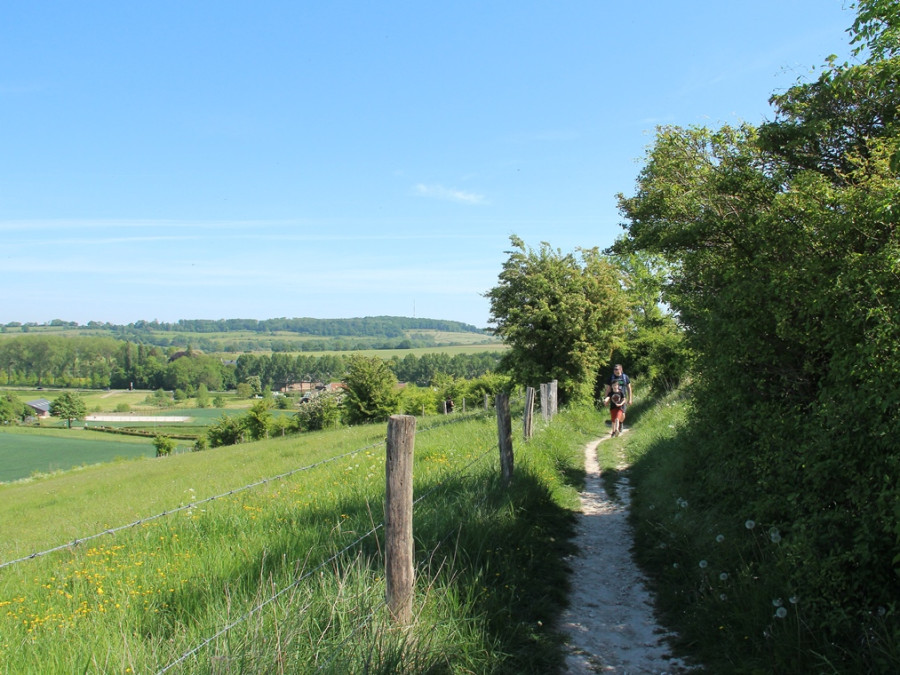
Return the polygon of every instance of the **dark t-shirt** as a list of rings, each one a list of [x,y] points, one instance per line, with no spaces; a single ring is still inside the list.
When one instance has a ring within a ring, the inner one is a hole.
[[[627,400],[627,396],[624,391],[618,390],[620,391],[610,391],[610,407],[615,408],[624,408],[626,404]]]

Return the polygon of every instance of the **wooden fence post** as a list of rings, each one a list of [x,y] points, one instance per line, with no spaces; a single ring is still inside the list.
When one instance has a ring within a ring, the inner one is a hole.
[[[386,447],[385,547],[386,591],[388,607],[393,621],[405,625],[410,623],[412,615],[414,581],[412,512],[413,500],[413,458],[416,420],[414,416],[394,415],[389,418]]]
[[[551,420],[558,412],[558,380],[552,380],[549,385],[550,413]]]
[[[497,393],[496,400],[496,405],[500,456],[501,470],[501,474],[504,485],[508,485],[511,481],[513,473],[513,454],[511,424],[508,393]]]
[[[485,393],[484,396],[484,410],[488,410],[489,408],[489,394]]]
[[[532,438],[533,434],[533,412],[535,397],[535,388],[530,386],[526,388],[525,401],[525,408],[523,418],[523,433],[525,440]]]
[[[542,418],[545,422],[550,420],[550,403],[549,384],[545,383],[540,383],[540,392],[541,412]]]

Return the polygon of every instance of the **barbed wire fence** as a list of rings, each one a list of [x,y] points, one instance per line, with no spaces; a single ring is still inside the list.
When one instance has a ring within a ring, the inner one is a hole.
[[[192,648],[164,667],[157,671],[157,675],[162,675],[188,660],[218,639],[255,615],[289,591],[297,587],[316,573],[331,563],[339,559],[366,539],[385,528],[382,521],[335,553],[269,597]],[[453,472],[414,500],[413,504],[417,505],[447,486],[451,480],[460,478],[473,466],[487,457],[496,449],[492,446],[479,454],[472,460],[459,469]],[[369,614],[339,643],[331,651],[323,664],[319,666],[318,670],[325,668],[334,660],[342,647],[371,621],[378,611],[389,604],[386,598],[370,610]],[[426,557],[430,557],[455,531],[455,527],[446,532]],[[482,503],[488,498],[485,494],[482,499]],[[421,561],[419,565],[420,570],[425,561]],[[425,431],[435,428],[431,427]]]
[[[186,511],[275,482],[285,480],[297,474],[385,445],[386,441],[379,441],[343,453],[198,500],[193,501],[131,522],[88,535],[18,558],[0,563],[0,570],[64,550],[71,549],[89,541],[108,536]],[[170,671],[198,654],[214,642],[254,616],[330,564],[340,559],[368,538],[385,528],[386,524],[382,521],[330,556],[236,618],[157,671],[159,675]],[[337,657],[348,642],[369,624],[381,609],[389,606],[389,599],[385,597],[336,645],[325,655],[317,670],[327,668]],[[497,449],[493,444],[457,470],[453,471],[414,500],[412,505],[418,505],[459,478]],[[454,424],[489,415],[491,411],[485,406],[485,410],[459,413],[439,422],[415,431],[416,436],[450,424]],[[415,567],[420,570],[459,528],[449,528],[422,557]],[[532,411],[525,409],[526,440],[530,435],[529,417]],[[483,505],[490,496],[486,491],[478,502]],[[503,439],[501,438],[501,465],[503,461]]]
[[[70,540],[64,543],[14,559],[0,563],[0,570],[21,563],[32,560],[57,552],[74,548],[89,541],[108,536],[146,524],[182,512],[191,510],[212,502],[229,497],[275,482],[287,479],[299,473],[312,470],[319,467],[384,445],[384,441],[380,441],[272,476],[263,478],[248,484],[199,500],[195,500],[131,522]],[[434,424],[421,430],[422,433],[450,424],[460,423],[486,414],[480,410],[470,414]]]

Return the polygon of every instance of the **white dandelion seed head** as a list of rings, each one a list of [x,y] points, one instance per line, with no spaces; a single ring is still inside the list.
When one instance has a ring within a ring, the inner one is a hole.
[[[723,601],[727,600],[727,596],[725,593],[721,593],[719,596],[719,598],[722,602]]]
[[[719,578],[722,581],[727,581],[729,577],[728,573],[727,572],[724,572],[720,573]]]
[[[789,598],[789,602],[792,604],[798,604],[799,602],[799,597],[795,595]]]
[[[751,530],[755,528],[756,524],[752,519],[749,519],[745,521],[745,528],[749,530]]]
[[[725,540],[725,536],[722,534],[720,534],[716,536],[716,541],[717,543],[721,543]]]
[[[782,539],[779,529],[772,527],[769,532],[769,536],[770,540],[774,543],[779,543]]]
[[[708,566],[708,562],[706,560],[702,560],[700,561],[699,562],[699,567],[704,569]]]
[[[783,601],[780,597],[772,600],[772,605],[776,607],[780,607],[783,605]]]
[[[775,616],[782,619],[786,617],[788,612],[786,608],[784,607],[780,607],[775,611]]]

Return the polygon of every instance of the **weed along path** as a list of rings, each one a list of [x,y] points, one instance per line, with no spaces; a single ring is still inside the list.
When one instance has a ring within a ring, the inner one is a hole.
[[[602,486],[596,452],[598,444],[607,438],[589,443],[585,448],[586,484],[581,496],[582,507],[575,542],[580,552],[569,559],[572,570],[573,587],[570,596],[570,605],[562,615],[561,628],[568,636],[567,672],[574,674],[614,673],[620,675],[669,674],[690,672],[679,659],[670,656],[665,642],[666,632],[657,625],[653,612],[652,599],[645,587],[643,578],[631,556],[632,534],[627,522],[629,487],[624,476],[617,485],[618,502],[611,500]]]

